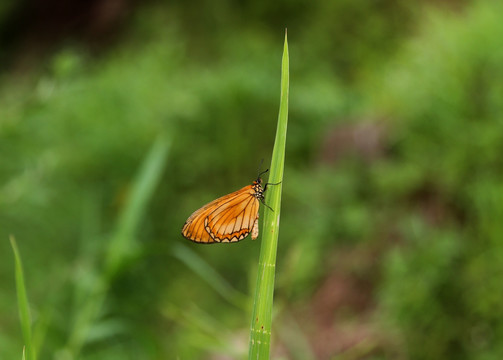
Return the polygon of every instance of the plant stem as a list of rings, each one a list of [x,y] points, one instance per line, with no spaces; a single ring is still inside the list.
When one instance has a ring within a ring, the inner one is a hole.
[[[275,141],[270,170],[269,183],[280,183],[268,188],[267,200],[273,211],[267,208],[264,209],[264,220],[262,241],[259,262],[256,290],[254,300],[250,336],[249,359],[269,359],[271,339],[273,299],[275,274],[276,258],[279,229],[281,202],[281,195],[283,176],[288,115],[289,71],[289,64],[287,35],[285,30],[284,48],[282,62],[280,107]]]

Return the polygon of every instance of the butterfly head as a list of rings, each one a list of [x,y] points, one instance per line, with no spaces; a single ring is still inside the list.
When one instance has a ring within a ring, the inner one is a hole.
[[[257,178],[253,183],[252,187],[255,192],[254,196],[258,199],[266,206],[270,209],[272,210],[264,201],[265,197],[264,194],[267,189],[268,185],[277,185],[281,183],[282,182],[274,183],[266,183],[263,187],[262,185],[263,181],[261,177],[261,176],[269,171],[269,169],[266,169],[266,170],[260,173]]]

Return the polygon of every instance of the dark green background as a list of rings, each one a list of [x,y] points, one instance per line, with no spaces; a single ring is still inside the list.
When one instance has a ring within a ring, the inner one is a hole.
[[[430,2],[398,0],[280,1],[177,1],[39,2],[3,1],[0,13],[0,359],[21,359],[23,341],[17,313],[13,257],[8,238],[13,233],[19,244],[36,333],[43,334],[39,359],[75,359],[67,343],[80,311],[78,299],[103,266],[103,259],[142,163],[158,135],[165,136],[170,146],[160,181],[144,212],[128,259],[112,279],[99,317],[91,328],[78,359],[244,359],[247,355],[251,304],[260,243],[249,239],[234,245],[199,246],[181,238],[180,229],[188,215],[204,203],[246,185],[254,179],[261,159],[270,162],[279,104],[280,64],[284,30],[288,26],[290,53],[290,109],[277,270],[272,352],[274,359],[503,359],[503,22],[501,1],[456,1]],[[214,284],[214,272],[228,283],[227,293]]]

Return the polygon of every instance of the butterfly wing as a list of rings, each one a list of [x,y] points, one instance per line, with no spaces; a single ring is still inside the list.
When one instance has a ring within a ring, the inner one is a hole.
[[[188,239],[197,242],[205,243],[224,242],[236,242],[242,240],[251,232],[254,240],[258,234],[258,221],[259,201],[255,196],[255,191],[251,185],[249,185],[233,193],[224,196],[215,200],[204,206],[192,214],[188,219],[182,229],[182,235]]]

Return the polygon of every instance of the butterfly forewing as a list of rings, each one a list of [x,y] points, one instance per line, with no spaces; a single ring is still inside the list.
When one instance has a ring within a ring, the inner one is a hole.
[[[261,191],[260,184],[254,183],[254,185],[248,185],[237,191],[217,199],[204,206],[192,214],[185,223],[182,229],[182,235],[188,239],[197,242],[205,243],[224,242],[236,242],[242,240],[252,231],[252,240],[258,236],[258,226],[259,196],[262,196],[262,192],[257,193],[257,185]]]

